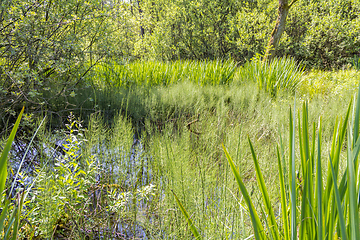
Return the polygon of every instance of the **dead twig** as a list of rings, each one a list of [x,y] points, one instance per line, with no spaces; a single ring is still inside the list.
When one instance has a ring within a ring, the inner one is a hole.
[[[192,121],[187,124],[186,126],[191,133],[198,135],[202,134],[201,133],[193,131],[190,126],[195,123],[199,121],[199,119],[196,119]]]

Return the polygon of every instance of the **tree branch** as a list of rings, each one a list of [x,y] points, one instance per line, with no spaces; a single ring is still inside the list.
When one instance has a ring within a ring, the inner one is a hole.
[[[288,5],[289,7],[290,8],[294,3],[298,1],[299,0],[292,0],[292,2]]]

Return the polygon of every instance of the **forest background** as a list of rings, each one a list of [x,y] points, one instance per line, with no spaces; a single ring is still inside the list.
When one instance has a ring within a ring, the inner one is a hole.
[[[199,60],[204,59],[232,59],[241,65],[258,54],[264,54],[271,33],[277,18],[278,1],[272,0],[245,1],[235,0],[178,0],[164,1],[160,0],[102,1],[47,1],[5,0],[1,2],[0,27],[0,67],[1,85],[0,92],[1,124],[5,126],[10,113],[14,121],[15,115],[25,103],[27,111],[34,113],[43,110],[51,112],[59,112],[53,106],[64,102],[64,98],[56,104],[51,100],[69,96],[75,93],[78,88],[84,87],[84,81],[96,64],[111,61],[123,62],[141,59],[168,61],[183,59]],[[348,68],[353,59],[360,56],[360,5],[358,1],[352,0],[341,1],[301,0],[292,5],[288,16],[285,30],[277,49],[276,56],[290,56],[303,63],[308,69],[313,68],[327,70]]]

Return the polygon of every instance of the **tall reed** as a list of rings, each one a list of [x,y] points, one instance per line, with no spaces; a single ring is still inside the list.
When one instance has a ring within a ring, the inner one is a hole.
[[[279,149],[284,149],[281,145],[277,147],[277,151],[282,210],[279,223],[275,221],[276,217],[272,208],[255,152],[249,139],[250,146],[257,176],[257,181],[264,200],[266,218],[261,221],[251,200],[246,201],[251,217],[256,239],[267,239],[267,235],[274,239],[333,239],[341,236],[342,239],[360,239],[359,226],[358,200],[359,189],[358,155],[360,150],[359,129],[360,98],[359,96],[355,106],[354,119],[351,126],[349,118],[351,109],[351,103],[344,120],[336,121],[328,162],[326,182],[323,182],[322,169],[322,159],[327,157],[322,155],[321,142],[321,118],[316,132],[315,122],[312,126],[312,139],[310,138],[308,124],[308,106],[304,102],[302,110],[302,116],[298,115],[298,126],[300,157],[300,166],[301,172],[297,174],[295,170],[295,140],[296,128],[295,113],[290,112],[289,124],[290,128],[288,167],[288,175],[283,172],[282,158]],[[242,180],[227,150],[224,148],[225,153],[243,195],[248,197],[248,193],[242,182]],[[340,173],[341,150],[346,142],[347,149],[346,166],[345,172]],[[283,222],[283,234],[279,230],[280,222]],[[341,180],[339,187],[337,181],[338,175]],[[263,224],[268,227],[263,229]]]
[[[144,61],[124,62],[126,63],[109,62],[98,65],[94,68],[94,81],[101,86],[104,82],[109,87],[151,86],[166,86],[177,83],[187,81],[203,86],[204,85],[212,85],[227,84],[233,80],[236,68],[236,64],[231,60],[217,60],[213,61],[207,60],[200,61],[182,60],[172,62]]]
[[[2,210],[0,217],[0,235],[2,239],[17,239],[19,228],[21,223],[20,221],[21,213],[24,201],[25,192],[18,196],[18,199],[16,199],[16,205],[12,206],[11,201],[11,199],[7,197],[3,200],[3,192],[5,188],[5,185],[8,173],[7,166],[7,159],[14,139],[22,117],[24,111],[24,107],[18,117],[8,139],[3,151],[2,152],[0,158],[0,202]],[[11,207],[12,207],[12,213],[10,213]]]
[[[294,92],[300,82],[302,77],[304,73],[304,67],[301,63],[297,63],[293,58],[286,57],[280,58],[276,58],[270,62],[264,61],[261,58],[257,57],[246,63],[241,69],[239,74],[241,79],[244,81],[252,81],[257,82],[258,88],[264,90],[274,96],[281,90],[286,90]]]

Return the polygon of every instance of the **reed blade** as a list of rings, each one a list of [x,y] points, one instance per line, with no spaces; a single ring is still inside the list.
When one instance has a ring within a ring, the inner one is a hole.
[[[0,203],[2,199],[2,194],[4,190],[7,176],[7,158],[10,150],[18,128],[20,123],[21,118],[24,111],[24,107],[23,107],[18,117],[12,130],[4,148],[2,153],[0,157]]]
[[[349,207],[350,213],[349,211],[350,217],[350,233],[351,239],[360,239],[359,224],[359,218],[357,202],[356,186],[355,171],[353,156],[351,149],[351,145],[350,134],[348,134],[348,148],[347,163],[349,191]]]
[[[356,108],[355,113],[355,117],[353,127],[353,145],[355,145],[355,141],[357,141],[359,133],[359,129],[360,107],[360,88],[359,86],[357,97]]]
[[[192,232],[196,240],[200,240],[202,239],[196,228],[191,220],[189,215],[178,198],[174,192],[172,190],[172,192],[179,207],[181,211],[185,217],[190,227],[190,229]]]
[[[266,212],[270,219],[270,222],[271,226],[269,226],[269,227],[274,239],[280,239],[279,231],[278,228],[275,216],[267,190],[265,183],[256,155],[250,139],[248,136],[248,140],[250,147],[253,159],[256,172],[257,178],[256,178],[262,194],[263,196],[264,205],[266,206]]]
[[[14,178],[14,180],[10,190],[10,194],[12,192],[15,186],[15,184],[17,180],[20,173],[21,168],[29,151],[32,144],[35,138],[43,123],[45,122],[46,117],[46,115],[40,123],[32,137],[22,158],[16,174]],[[31,164],[34,159],[34,158],[30,161],[29,165]]]
[[[255,208],[250,198],[250,196],[243,182],[237,169],[228,152],[224,145],[223,144],[223,149],[232,171],[234,175],[239,187],[241,192],[248,207],[252,223],[254,229],[255,239],[258,240],[266,239],[266,238],[263,227],[257,213]]]
[[[281,202],[281,206],[283,222],[284,226],[283,225],[285,240],[290,240],[289,230],[288,219],[287,209],[288,205],[287,206],[286,192],[284,180],[284,175],[282,167],[280,154],[278,145],[277,148],[277,154],[278,162],[279,178],[280,182]]]
[[[317,161],[317,170],[316,174],[317,178],[317,192],[316,190],[317,200],[318,220],[317,219],[318,225],[317,232],[318,240],[323,240],[323,235],[324,231],[323,226],[324,226],[323,213],[322,194],[323,190],[322,181],[322,177],[321,156],[321,119],[320,117],[319,125],[317,143],[318,143],[317,154],[318,152]]]
[[[295,174],[296,176],[295,167],[295,101],[294,104],[294,112],[292,116],[291,107],[290,110],[290,122],[289,120],[290,126],[290,142],[290,173],[291,179],[290,186],[290,196],[291,208],[290,206],[291,212],[291,239],[297,239],[297,232],[296,211],[297,211],[296,204],[296,185]]]
[[[334,168],[331,159],[331,157],[329,157],[329,164],[331,168],[331,173],[332,173],[335,195],[336,204],[338,212],[338,216],[340,225],[341,233],[341,239],[343,240],[347,240],[346,229],[345,225],[345,221],[341,204],[340,196],[339,191],[337,184],[337,178],[335,174]]]
[[[6,199],[5,202],[5,206],[3,206],[2,211],[0,217],[0,234],[3,231],[4,227],[5,220],[7,216],[8,210],[9,205],[10,201]]]

